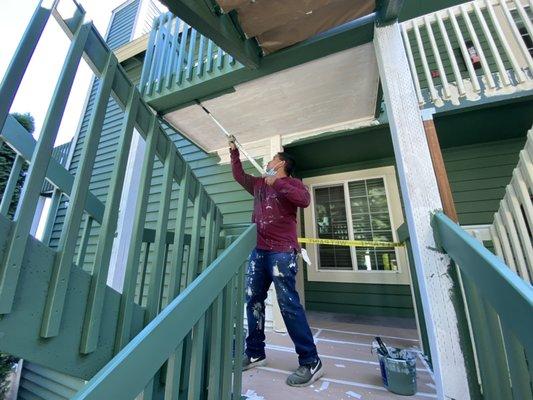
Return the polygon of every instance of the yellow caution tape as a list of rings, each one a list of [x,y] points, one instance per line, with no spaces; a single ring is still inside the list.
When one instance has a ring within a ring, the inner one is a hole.
[[[384,248],[399,247],[403,247],[405,244],[396,242],[372,241],[350,240],[327,239],[305,238],[298,238],[299,243],[313,244],[332,245],[342,246],[361,247],[371,247]]]

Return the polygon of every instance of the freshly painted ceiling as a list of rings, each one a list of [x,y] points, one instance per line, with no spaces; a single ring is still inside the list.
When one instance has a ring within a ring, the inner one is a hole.
[[[236,86],[235,91],[206,101],[203,103],[222,124],[225,128],[236,136],[241,143],[248,143],[278,135],[284,136],[330,129],[347,124],[372,120],[374,116],[378,87],[378,74],[375,56],[372,44],[367,44],[344,51],[248,82]],[[225,136],[198,105],[194,105],[163,115],[168,122],[206,151],[210,152],[224,148],[227,144]]]

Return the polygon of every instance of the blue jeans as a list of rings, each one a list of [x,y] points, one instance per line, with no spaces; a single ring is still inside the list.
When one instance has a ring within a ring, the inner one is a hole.
[[[246,282],[246,306],[248,325],[248,336],[246,340],[246,355],[255,358],[265,356],[265,336],[264,332],[265,312],[265,301],[267,297],[267,292],[272,282],[274,283],[280,310],[289,334],[295,346],[300,365],[310,364],[318,359],[316,346],[297,292],[295,279],[298,269],[296,261],[297,252],[274,252],[258,249],[254,249],[250,256]]]

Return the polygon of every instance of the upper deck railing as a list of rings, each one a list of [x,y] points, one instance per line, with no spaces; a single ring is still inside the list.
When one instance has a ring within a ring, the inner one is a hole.
[[[402,31],[405,45],[418,98],[420,104],[440,107],[446,104],[458,104],[465,100],[475,101],[488,97],[510,94],[533,89],[533,2],[529,0],[475,0],[413,19],[402,24]]]
[[[141,92],[147,101],[173,91],[198,84],[213,77],[225,74],[245,67],[224,51],[211,40],[202,35],[182,20],[168,11],[155,19],[147,48],[140,85]]]

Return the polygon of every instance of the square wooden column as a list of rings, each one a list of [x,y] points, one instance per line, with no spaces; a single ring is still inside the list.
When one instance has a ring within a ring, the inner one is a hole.
[[[470,384],[475,378],[475,369],[467,368],[470,355],[463,352],[463,344],[469,347],[468,330],[462,317],[463,311],[461,297],[453,275],[455,271],[450,267],[451,261],[448,256],[437,251],[431,225],[431,213],[443,208],[413,82],[410,75],[410,70],[401,35],[399,24],[397,22],[375,28],[374,43],[390,126],[408,228],[409,230],[414,262],[417,274],[425,321],[427,327],[438,399],[470,399]]]

